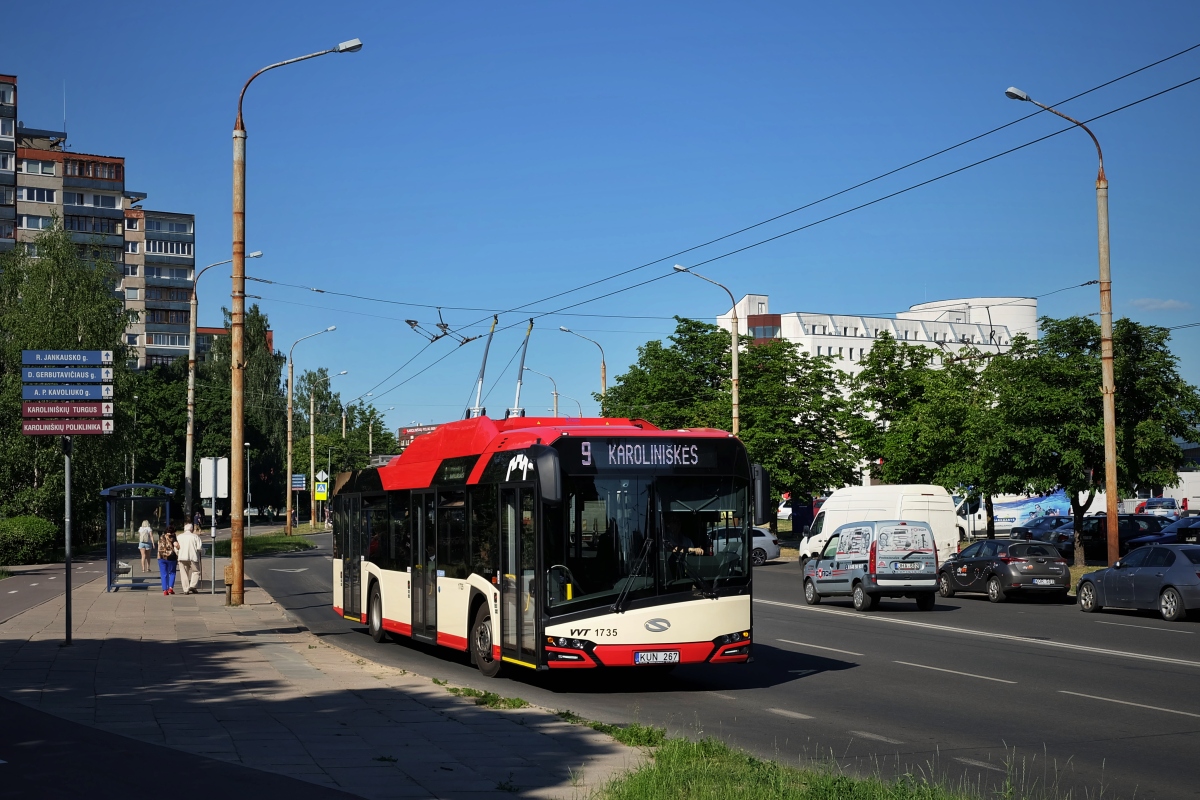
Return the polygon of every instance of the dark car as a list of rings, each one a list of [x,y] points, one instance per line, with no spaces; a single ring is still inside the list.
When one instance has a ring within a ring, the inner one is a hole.
[[[1119,554],[1127,552],[1130,540],[1157,533],[1169,524],[1170,520],[1152,515],[1122,514],[1118,516]],[[1103,515],[1083,517],[1081,535],[1084,546],[1085,559],[1107,561],[1107,517]],[[1058,534],[1058,541],[1051,541],[1067,559],[1073,560],[1075,543],[1073,526],[1064,526],[1054,532]]]
[[[1066,562],[1054,546],[1038,542],[1022,542],[1002,540],[986,540],[972,544],[956,555],[952,555],[939,567],[938,580],[939,593],[944,597],[951,597],[960,592],[985,592],[991,602],[1002,602],[1012,593],[1049,594],[1065,602],[1071,585],[1070,572]]]
[[[1043,516],[1034,518],[1020,525],[1013,526],[1010,530],[1010,539],[1034,539],[1039,538],[1037,534],[1054,530],[1071,522],[1073,517],[1065,516]]]
[[[1158,533],[1142,536],[1129,541],[1127,547],[1129,551],[1144,546],[1158,544],[1175,544],[1182,543],[1178,534],[1182,530],[1190,528],[1197,528],[1193,533],[1200,532],[1200,518],[1189,518],[1185,517],[1161,529]]]
[[[1108,568],[1084,575],[1078,584],[1077,593],[1081,610],[1085,612],[1095,612],[1107,607],[1115,607],[1158,610],[1166,621],[1177,621],[1186,617],[1190,611],[1200,609],[1200,545],[1158,545],[1137,548]],[[1187,533],[1200,539],[1200,532],[1194,533],[1189,528]]]

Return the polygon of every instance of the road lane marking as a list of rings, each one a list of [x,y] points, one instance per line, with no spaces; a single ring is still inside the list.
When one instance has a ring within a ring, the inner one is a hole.
[[[778,708],[767,708],[764,710],[777,715],[795,719],[808,720],[814,719],[811,716],[797,712]]]
[[[868,732],[851,730],[849,733],[856,737],[870,740],[879,741],[884,743],[896,745],[903,744],[902,741],[879,735]]]
[[[776,639],[778,641],[804,647],[808,647],[821,650],[825,650],[855,656],[863,656],[864,654],[846,650],[824,646],[822,646],[806,643],[783,639]]]
[[[7,593],[11,594],[18,593],[19,590],[12,590]]]
[[[888,623],[898,625],[923,628],[943,632],[961,634],[1031,645],[1084,652],[1090,655],[1106,655],[1167,664],[1200,667],[1200,661],[1195,661],[1101,648],[1069,643],[1030,638],[1021,636],[949,626],[881,616],[867,615],[860,613],[755,598],[754,602],[769,605],[816,613],[825,613],[862,621]]]
[[[894,661],[894,663],[920,668],[963,676],[1003,683],[1008,684],[1016,684],[1016,681],[1002,679],[965,672],[902,661]]]
[[[40,584],[36,583],[37,582],[29,584],[31,586],[35,586]]]
[[[1060,689],[1060,693],[1080,697],[1108,702],[1137,707],[1145,709],[1186,716],[1196,718],[1200,718],[1200,714],[1159,707],[1111,698],[1080,693]]]
[[[955,757],[955,760],[966,765],[989,770],[1001,772],[1006,772],[1006,769],[989,763],[973,759],[959,757]]]
[[[1194,634],[1194,631],[1190,631],[1167,628],[1162,628],[1153,626],[1139,625],[1099,620],[1094,620],[1099,624],[1111,625],[1148,630],[1189,634]]]
[[[736,701],[737,698],[733,696],[716,692],[709,692],[710,695],[723,699],[727,700]]]
[[[287,569],[275,568],[271,568],[270,571],[274,571],[286,573],[299,573],[307,570],[309,568],[293,568]]]

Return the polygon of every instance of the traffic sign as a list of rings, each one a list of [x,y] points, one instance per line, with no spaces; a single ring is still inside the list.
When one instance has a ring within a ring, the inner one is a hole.
[[[314,484],[314,499],[318,501],[323,501],[328,499],[328,482],[319,481]]]
[[[307,484],[306,480],[307,475],[303,473],[292,474],[291,487],[292,491],[302,491],[306,490]]]
[[[111,365],[113,361],[113,351],[107,350],[85,351],[39,350],[22,350],[22,364],[33,366],[55,365],[66,366]]]
[[[22,420],[22,433],[26,435],[68,435],[109,434],[113,433],[113,420],[109,419],[74,420]]]
[[[113,417],[113,402],[85,402],[81,403],[61,402],[23,402],[22,407],[22,416],[26,418],[48,418],[83,417]]]
[[[79,368],[67,367],[23,367],[22,372],[22,382],[83,383],[99,383],[106,382],[111,383],[113,379],[113,367],[83,367]]]
[[[215,458],[201,458],[200,475],[200,498],[213,498],[214,478],[215,478],[217,497],[223,499],[229,496],[228,482],[229,468],[229,459],[225,457]]]
[[[316,473],[315,477],[317,481],[327,481],[329,476],[324,470],[320,470]]]
[[[111,384],[101,385],[48,385],[44,386],[30,385],[22,385],[22,400],[107,400],[113,398],[113,388]]]

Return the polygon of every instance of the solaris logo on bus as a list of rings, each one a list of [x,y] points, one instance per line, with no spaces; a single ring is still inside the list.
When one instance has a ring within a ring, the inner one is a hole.
[[[527,480],[527,473],[533,468],[533,464],[525,454],[520,454],[513,457],[509,462],[506,474],[505,481],[509,480],[513,472],[519,469],[521,473],[521,480]]]

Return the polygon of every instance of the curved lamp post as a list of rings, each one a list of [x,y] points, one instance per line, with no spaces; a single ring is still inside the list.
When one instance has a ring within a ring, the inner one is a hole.
[[[198,299],[197,292],[199,279],[210,268],[230,263],[232,258],[203,267],[194,277],[190,300],[190,326],[188,364],[187,427],[185,451],[184,480],[184,518],[187,523],[191,521],[193,506],[193,493],[192,480],[194,453],[195,386],[196,341],[197,331]],[[246,258],[258,258],[263,255],[262,251],[255,251],[246,255]]]
[[[362,48],[362,41],[353,38],[330,49],[272,64],[257,71],[245,83],[239,95],[237,116],[233,133],[233,209],[231,320],[230,330],[231,348],[231,467],[230,481],[231,565],[233,569],[233,583],[230,594],[230,605],[242,605],[244,597],[243,546],[244,524],[244,491],[247,479],[243,458],[244,428],[244,351],[245,275],[245,185],[246,133],[242,110],[245,93],[252,82],[266,71],[331,53],[356,52]]]
[[[557,418],[559,416],[558,403],[559,393],[558,393],[555,379],[547,374],[541,372],[528,367],[524,367],[525,371],[529,371],[546,378],[551,381],[553,389],[552,393],[553,399],[553,416]]]
[[[1119,557],[1119,513],[1117,473],[1115,417],[1115,391],[1109,234],[1108,183],[1105,172],[1101,147],[1096,137],[1085,124],[1033,99],[1026,92],[1010,86],[1004,93],[1008,98],[1031,103],[1076,125],[1088,134],[1096,148],[1099,163],[1096,184],[1098,231],[1103,413],[1104,435],[1107,548],[1108,563],[1112,565]]]
[[[601,399],[601,414],[603,417],[605,404],[606,390],[606,364],[604,351],[602,346],[596,341],[564,326],[560,326],[560,331],[568,333],[595,344],[599,348],[601,355],[601,382],[602,386]]]
[[[331,326],[321,331],[302,337],[294,342],[289,351],[288,358],[287,399],[287,453],[285,485],[286,492],[285,499],[286,516],[285,525],[285,534],[291,536],[293,532],[292,519],[292,512],[293,504],[292,499],[293,491],[291,486],[293,445],[293,384],[294,372],[293,353],[294,349],[300,342],[328,332],[336,331],[336,326]]]
[[[708,282],[726,291],[731,302],[732,327],[731,325],[732,337],[732,432],[736,437],[739,433],[739,340],[739,323],[736,308],[736,302],[730,290],[725,286],[687,268],[680,265],[673,265],[675,271],[689,274]]]

